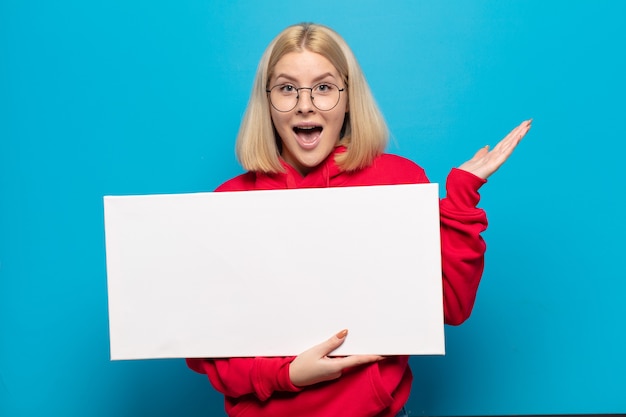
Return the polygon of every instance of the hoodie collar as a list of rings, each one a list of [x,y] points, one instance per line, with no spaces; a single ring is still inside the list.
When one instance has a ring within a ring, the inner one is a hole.
[[[342,172],[335,162],[335,156],[346,151],[345,146],[337,146],[324,161],[312,170],[304,177],[294,168],[281,158],[280,161],[286,172],[268,174],[256,172],[256,189],[281,189],[304,188],[319,188],[330,187],[331,179],[339,176]]]

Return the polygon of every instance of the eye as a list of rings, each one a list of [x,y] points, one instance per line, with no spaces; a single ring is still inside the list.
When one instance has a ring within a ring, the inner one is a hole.
[[[328,94],[332,92],[337,88],[332,84],[330,83],[320,83],[314,87],[315,92],[321,94]]]
[[[281,94],[290,95],[296,93],[297,91],[295,86],[290,84],[284,84],[277,86],[277,88]]]

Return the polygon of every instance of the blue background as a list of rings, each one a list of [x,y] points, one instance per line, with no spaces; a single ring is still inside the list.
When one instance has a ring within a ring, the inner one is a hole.
[[[397,1],[239,2],[116,0],[76,1],[0,0],[0,416],[171,416],[222,416],[222,401],[204,377],[189,371],[181,360],[109,362],[109,351],[102,195],[114,194],[175,193],[209,190],[241,171],[233,155],[234,140],[259,58],[267,43],[287,24],[311,20],[332,26],[349,41],[361,63],[394,135],[388,151],[409,157],[425,167],[432,181],[443,183],[448,170],[469,158],[479,147],[495,143],[523,119],[534,117],[534,127],[512,157],[482,190],[482,204],[489,214],[487,265],[473,317],[460,328],[447,327],[447,356],[411,358],[416,380],[409,406],[412,415],[626,413],[626,302],[624,195],[626,32],[626,3],[615,1],[559,2],[529,1]]]

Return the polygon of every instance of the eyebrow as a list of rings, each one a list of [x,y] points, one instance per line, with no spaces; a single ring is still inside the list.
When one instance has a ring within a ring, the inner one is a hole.
[[[337,80],[337,77],[333,74],[330,72],[328,72],[314,78],[313,80],[313,84],[315,84],[324,79],[330,77],[334,79],[332,80]],[[281,73],[282,74],[278,74],[275,78],[277,80],[281,78],[284,78],[292,82],[296,83],[297,79],[287,74]]]

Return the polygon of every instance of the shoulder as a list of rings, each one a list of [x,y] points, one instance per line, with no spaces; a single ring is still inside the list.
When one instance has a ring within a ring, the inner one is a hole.
[[[418,171],[424,171],[421,167],[410,159],[397,155],[393,154],[383,153],[374,160],[374,164],[376,164],[382,167],[393,169],[396,168],[401,168],[413,170]]]
[[[345,172],[338,176],[336,184],[343,186],[378,185],[388,185],[405,184],[428,183],[429,181],[424,171],[419,165],[408,159],[397,155],[389,154],[381,154],[375,158],[373,162],[368,166],[360,170]]]
[[[225,182],[219,186],[215,190],[216,192],[239,191],[246,191],[250,190],[254,188],[255,180],[255,174],[252,172],[247,172],[237,176]]]
[[[411,160],[401,156],[386,153],[377,157],[370,166],[366,169],[370,174],[386,179],[392,183],[418,183],[429,182],[425,172],[423,168]]]

